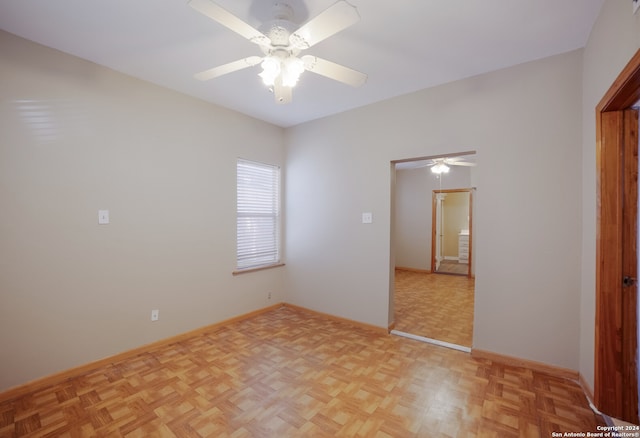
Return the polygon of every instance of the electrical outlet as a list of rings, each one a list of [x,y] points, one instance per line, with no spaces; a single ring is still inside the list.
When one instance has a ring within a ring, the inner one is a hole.
[[[268,295],[268,300],[271,300],[271,292],[269,292]]]
[[[151,321],[158,321],[159,317],[159,310],[157,309],[155,309],[151,311]]]

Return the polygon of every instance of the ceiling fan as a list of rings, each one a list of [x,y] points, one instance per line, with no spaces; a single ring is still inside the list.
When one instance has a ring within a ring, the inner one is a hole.
[[[404,161],[396,164],[396,169],[415,169],[427,167],[430,167],[432,172],[437,174],[448,173],[450,169],[450,166],[464,166],[471,167],[476,166],[476,162],[465,161],[465,157],[461,156],[457,157],[444,157],[429,159],[423,159],[408,161]]]
[[[464,161],[463,158],[455,157],[446,157],[444,158],[439,158],[431,159],[426,165],[431,168],[431,171],[436,174],[447,173],[449,172],[450,168],[449,166],[463,166],[472,167],[477,165],[473,162]]]
[[[292,22],[293,12],[291,6],[286,3],[279,2],[274,4],[274,19],[266,23],[258,30],[226,10],[212,0],[189,0],[188,5],[206,16],[260,46],[264,56],[251,56],[206,70],[195,75],[197,79],[204,81],[260,64],[263,70],[259,75],[274,94],[276,103],[284,104],[292,101],[292,89],[296,84],[301,74],[306,70],[355,87],[363,85],[367,79],[367,75],[352,69],[312,55],[298,56],[301,51],[309,48],[357,22],[360,17],[356,8],[345,0],[339,0],[321,13],[299,27]]]

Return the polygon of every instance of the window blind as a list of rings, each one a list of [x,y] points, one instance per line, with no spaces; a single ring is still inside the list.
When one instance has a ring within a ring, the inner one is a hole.
[[[248,269],[280,263],[280,168],[276,166],[239,159],[237,163],[237,269]]]

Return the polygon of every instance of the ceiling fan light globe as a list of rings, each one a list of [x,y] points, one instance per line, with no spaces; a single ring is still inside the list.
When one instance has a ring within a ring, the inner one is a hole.
[[[443,163],[437,163],[437,164],[431,167],[431,172],[435,174],[449,173],[450,167]]]
[[[268,86],[273,86],[277,77],[281,72],[281,68],[279,60],[272,57],[266,57],[263,61],[261,65],[263,71],[259,75],[262,79],[264,84]]]
[[[259,75],[262,79],[264,85],[270,87],[274,86],[275,78],[271,77],[263,72],[264,73],[260,73]]]
[[[295,57],[291,57],[286,59],[283,63],[282,76],[282,80],[283,86],[294,87],[297,83],[303,71],[305,70],[303,61],[300,59]]]

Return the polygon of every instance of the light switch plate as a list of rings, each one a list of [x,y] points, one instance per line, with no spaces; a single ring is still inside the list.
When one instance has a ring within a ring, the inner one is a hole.
[[[372,213],[370,212],[363,212],[362,215],[362,223],[365,224],[371,224],[373,220]]]
[[[109,224],[109,210],[99,210],[98,213],[98,223],[101,224]]]

